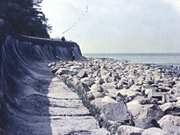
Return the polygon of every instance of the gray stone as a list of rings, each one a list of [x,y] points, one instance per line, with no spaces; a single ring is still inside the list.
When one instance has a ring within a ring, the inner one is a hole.
[[[106,129],[102,128],[100,129],[98,129],[91,131],[91,135],[111,135]]]
[[[180,126],[170,125],[167,124],[163,129],[163,131],[167,132],[168,134],[169,135],[180,135]]]
[[[102,86],[104,90],[110,89],[114,89],[116,87],[114,82],[110,82],[112,83],[104,83],[100,86]]]
[[[96,81],[96,83],[101,85],[106,82],[101,78],[98,78]]]
[[[151,128],[144,130],[142,133],[142,135],[169,135],[169,134],[161,129],[157,128]]]
[[[166,103],[160,106],[160,107],[166,114],[170,114],[179,116],[180,114],[180,106],[179,102],[174,102],[176,103],[172,102],[174,103]]]
[[[127,107],[124,102],[107,102],[105,103],[104,101],[104,104],[101,109],[101,117],[106,120],[113,121],[122,122],[130,119],[130,115],[128,111]]]
[[[59,69],[58,67],[51,67],[51,71],[54,75]]]
[[[56,64],[56,62],[51,62],[53,63],[49,63],[48,66],[49,68],[50,66],[50,68],[55,66]]]
[[[104,92],[92,91],[91,90],[92,95],[96,98],[101,98],[105,96],[105,93]]]
[[[120,91],[119,89],[117,93],[121,93],[121,95],[131,97],[131,96],[134,97],[138,95],[139,93],[139,92],[131,90],[132,89],[121,89]]]
[[[85,84],[89,87],[90,87],[95,83],[94,80],[94,79],[87,77],[84,78],[83,79],[82,77],[81,82]]]
[[[161,108],[163,112],[165,112],[170,109],[174,109],[172,108],[176,105],[173,103],[166,103],[161,105],[160,104],[160,108]]]
[[[97,84],[93,84],[90,89],[92,90],[90,91],[97,92],[104,92],[103,87],[102,89],[101,85]]]
[[[132,113],[134,120],[135,124],[137,127],[144,128],[156,126],[158,126],[158,124],[153,122],[156,120],[157,121],[163,116],[164,112],[156,105],[151,104],[149,105],[142,105],[138,102],[140,101],[133,101],[135,100],[132,101],[128,103],[127,102],[128,110]]]
[[[117,131],[116,135],[141,135],[141,134],[143,131],[143,129],[136,127],[125,125],[123,125],[119,127]]]
[[[161,128],[165,129],[166,128],[169,126],[176,126],[180,127],[180,117],[178,116],[168,115],[166,115],[162,117],[158,122],[160,124]]]
[[[77,75],[78,77],[83,78],[88,77],[88,75],[86,71],[82,70],[81,69]]]
[[[116,98],[117,94],[117,90],[115,89],[106,89],[105,92],[105,94],[111,97]]]
[[[90,91],[88,92],[87,93],[87,98],[90,100],[92,100],[96,98],[97,97],[99,96],[95,95]]]
[[[123,89],[123,85],[122,81],[120,81],[117,83],[115,88],[118,89]]]

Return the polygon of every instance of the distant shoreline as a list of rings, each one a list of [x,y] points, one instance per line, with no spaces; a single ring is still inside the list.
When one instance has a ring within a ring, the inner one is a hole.
[[[162,53],[148,53],[150,54],[144,53],[126,53],[113,53],[115,54],[107,53],[84,53],[83,55],[88,58],[110,58],[122,61],[128,61],[130,63],[147,64],[170,65],[180,65],[180,53],[174,54],[176,53],[166,53],[168,54]]]
[[[117,55],[140,55],[138,54],[145,55],[152,55],[150,54],[155,55],[153,54],[158,55],[180,55],[180,52],[174,52],[170,53],[172,52],[164,53],[160,53],[156,52],[154,53],[150,53],[146,52],[148,53],[83,53],[84,55],[95,54],[100,54],[104,55],[105,54],[110,55],[108,54]]]

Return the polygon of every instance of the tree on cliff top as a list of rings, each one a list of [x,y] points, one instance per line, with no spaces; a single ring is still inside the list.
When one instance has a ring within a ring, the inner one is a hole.
[[[51,27],[47,24],[47,19],[44,14],[41,10],[41,6],[40,5],[42,1],[43,0],[0,0],[0,18],[2,18],[9,22],[15,31],[21,34],[30,35],[30,36],[45,37],[45,38],[49,37],[48,30],[50,30]]]

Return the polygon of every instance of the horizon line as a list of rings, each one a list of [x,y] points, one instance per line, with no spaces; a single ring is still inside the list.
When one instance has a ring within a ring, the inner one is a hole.
[[[109,53],[97,52],[93,52],[83,53],[82,51],[82,54],[180,54],[180,52],[137,52],[133,53],[135,52],[130,53],[132,52],[129,53],[125,52],[126,53],[122,52],[116,53],[118,52],[113,53]]]

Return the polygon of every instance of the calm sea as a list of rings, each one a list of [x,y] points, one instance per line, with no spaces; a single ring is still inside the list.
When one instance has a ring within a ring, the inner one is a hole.
[[[151,53],[147,53],[141,54],[142,53],[136,54],[138,53],[134,54],[104,54],[87,53],[89,54],[85,54],[83,55],[87,57],[98,58],[113,58],[119,60],[124,60],[122,61],[126,60],[131,63],[137,63],[154,64],[167,64],[180,65],[180,53],[162,53],[164,54],[158,53],[154,53],[156,54]]]

